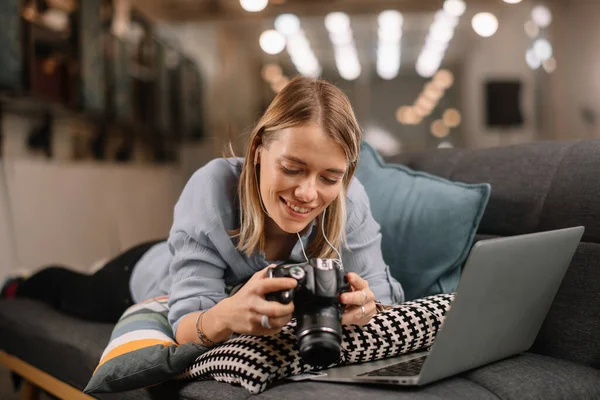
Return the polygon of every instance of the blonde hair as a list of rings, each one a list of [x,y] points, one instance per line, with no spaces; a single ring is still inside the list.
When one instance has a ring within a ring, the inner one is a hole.
[[[354,174],[360,151],[361,131],[349,101],[342,91],[327,81],[303,77],[296,77],[289,82],[276,96],[250,133],[238,189],[241,223],[239,229],[231,232],[238,240],[237,249],[250,256],[254,251],[265,251],[265,218],[259,193],[255,160],[258,145],[267,148],[281,130],[291,127],[301,126],[312,122],[320,126],[324,133],[342,147],[348,161],[347,170],[344,176],[340,193],[328,206],[324,228],[328,240],[338,249],[345,240],[346,202],[346,190]],[[309,257],[335,258],[336,254],[326,242],[321,229],[323,214],[317,216],[318,232],[306,250]]]

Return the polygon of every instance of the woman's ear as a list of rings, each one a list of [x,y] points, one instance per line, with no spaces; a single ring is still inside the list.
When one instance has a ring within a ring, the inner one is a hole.
[[[261,145],[257,146],[254,157],[254,165],[260,164],[259,160],[261,153]]]

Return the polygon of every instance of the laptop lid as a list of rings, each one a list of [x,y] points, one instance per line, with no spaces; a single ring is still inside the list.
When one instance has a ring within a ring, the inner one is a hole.
[[[523,352],[531,347],[542,325],[583,234],[583,226],[565,229],[479,241],[473,246],[461,277],[455,298],[421,371],[419,384],[425,384]]]

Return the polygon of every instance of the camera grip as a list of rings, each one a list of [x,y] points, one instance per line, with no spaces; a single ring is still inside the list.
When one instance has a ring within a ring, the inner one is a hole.
[[[284,290],[265,294],[265,299],[269,301],[276,301],[283,304],[288,304],[292,302],[294,298],[294,289],[287,289],[289,290]],[[274,268],[270,268],[267,272],[267,278],[284,277],[290,277],[283,268],[276,267]]]

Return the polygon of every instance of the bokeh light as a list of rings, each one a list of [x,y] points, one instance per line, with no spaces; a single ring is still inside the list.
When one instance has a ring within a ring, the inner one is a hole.
[[[282,14],[275,18],[274,23],[275,29],[283,35],[288,36],[296,34],[300,29],[300,22],[299,18],[295,15],[290,13]]]
[[[483,37],[491,37],[497,32],[499,24],[496,16],[491,13],[486,12],[482,12],[475,15],[472,20],[472,26],[475,32],[479,35]]]
[[[265,9],[268,3],[268,0],[240,0],[240,4],[245,11],[252,12],[257,12],[261,11]]]
[[[431,127],[431,132],[434,136],[438,138],[443,138],[449,135],[449,129],[446,125],[443,120],[439,119],[432,122]]]
[[[284,50],[286,43],[285,38],[282,34],[275,30],[267,30],[260,35],[259,42],[261,48],[265,53],[273,55],[278,54]]]
[[[457,109],[451,108],[445,111],[442,118],[444,123],[447,127],[454,128],[460,125],[460,124],[462,120],[462,115]]]
[[[534,41],[533,48],[535,53],[540,60],[544,61],[552,57],[553,49],[549,41],[545,39],[541,38]]]
[[[539,35],[539,28],[537,24],[531,20],[529,20],[525,23],[524,28],[527,35],[527,36],[533,39]]]
[[[443,8],[448,14],[452,16],[459,17],[463,15],[466,9],[466,3],[462,0],[445,0],[444,5],[443,3]]]
[[[264,80],[270,83],[274,82],[280,78],[282,77],[282,70],[280,66],[277,64],[271,63],[265,65],[262,70],[262,76]]]
[[[557,63],[555,58],[553,57],[550,58],[546,60],[544,60],[542,64],[544,69],[547,73],[551,73],[555,71],[557,67]]]
[[[532,9],[531,16],[532,19],[539,27],[544,28],[548,27],[552,21],[552,14],[549,8],[545,6],[541,5],[537,5]]]
[[[433,78],[433,83],[437,86],[443,89],[447,89],[451,87],[453,85],[454,81],[454,75],[450,71],[446,69],[442,69],[437,72]]]

